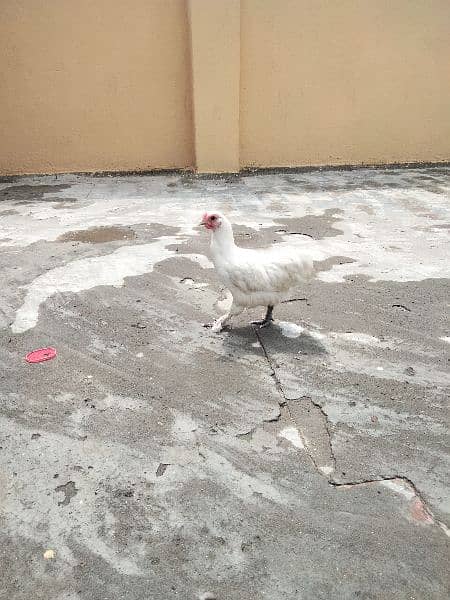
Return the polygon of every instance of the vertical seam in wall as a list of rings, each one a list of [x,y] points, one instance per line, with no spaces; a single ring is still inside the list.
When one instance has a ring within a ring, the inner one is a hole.
[[[188,38],[189,42],[189,63],[188,67],[189,71],[190,87],[189,85],[191,121],[192,126],[191,128],[192,144],[192,160],[193,164],[191,166],[194,171],[197,171],[197,139],[196,130],[195,107],[194,73],[193,40],[191,9],[191,4],[190,0],[185,0],[185,11],[188,24],[189,34]]]
[[[237,151],[238,156],[237,159],[238,173],[241,169],[241,69],[242,61],[241,50],[242,46],[241,42],[242,28],[241,30],[242,14],[242,9],[241,0],[239,0],[239,58],[238,81],[238,128]]]

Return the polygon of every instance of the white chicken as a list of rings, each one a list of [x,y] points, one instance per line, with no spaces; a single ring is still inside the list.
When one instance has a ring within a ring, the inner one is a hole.
[[[314,271],[312,260],[307,256],[301,256],[295,249],[275,246],[268,249],[246,249],[236,246],[231,224],[225,216],[218,212],[204,213],[201,224],[211,231],[211,253],[213,262],[220,281],[226,286],[232,295],[233,300],[229,311],[216,320],[211,326],[213,331],[220,332],[232,317],[238,315],[246,308],[266,305],[267,311],[263,320],[251,322],[264,328],[273,321],[272,315],[274,307],[281,302],[288,299],[295,288],[311,279]]]

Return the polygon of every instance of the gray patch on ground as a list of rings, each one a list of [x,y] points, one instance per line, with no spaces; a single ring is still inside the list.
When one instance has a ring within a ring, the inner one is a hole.
[[[422,176],[420,168],[415,172],[401,171],[394,169],[386,169],[378,172],[378,178],[375,172],[369,169],[354,171],[329,172],[325,186],[322,179],[314,177],[314,173],[284,175],[284,180],[292,187],[308,192],[317,192],[326,191],[327,193],[363,190],[367,192],[373,190],[381,190],[385,189],[400,190],[405,187],[412,188],[438,194],[446,193],[445,186],[441,180],[448,178],[449,172],[448,167],[427,169],[423,171],[431,174]]]
[[[100,226],[83,230],[75,231],[71,231],[58,237],[57,241],[67,242],[68,241],[79,241],[85,243],[91,243],[96,244],[109,242],[135,239],[136,235],[135,231],[129,227],[105,226]]]
[[[24,184],[22,185],[13,185],[0,189],[0,202],[3,200],[11,202],[15,205],[25,205],[37,202],[43,202],[58,203],[62,202],[66,203],[77,202],[78,198],[71,198],[63,196],[60,197],[53,195],[70,188],[71,186],[67,184]],[[52,194],[50,197],[48,194]]]
[[[305,217],[294,219],[289,218],[281,219],[277,219],[281,226],[280,229],[284,230],[289,235],[304,235],[316,239],[321,239],[328,237],[336,236],[342,234],[342,230],[334,225],[342,219],[342,211],[338,209],[326,209],[322,215],[306,215]]]
[[[73,497],[77,494],[79,490],[76,486],[74,481],[68,481],[67,483],[59,485],[54,489],[58,493],[62,493],[64,498],[60,501],[58,501],[58,506],[65,506],[69,505]]]

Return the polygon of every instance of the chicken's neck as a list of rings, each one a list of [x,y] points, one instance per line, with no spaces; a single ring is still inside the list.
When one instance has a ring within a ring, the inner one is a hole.
[[[211,239],[211,249],[213,256],[217,257],[221,255],[233,253],[233,252],[236,247],[234,240],[233,232],[231,225],[227,222],[223,222],[220,227],[216,230],[212,232]]]

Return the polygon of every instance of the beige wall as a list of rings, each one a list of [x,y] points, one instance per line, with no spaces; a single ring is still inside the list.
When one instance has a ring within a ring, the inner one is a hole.
[[[275,166],[438,161],[450,160],[450,0],[241,0],[241,101],[240,106],[241,166]]]
[[[117,0],[0,0],[0,174],[81,171],[142,170],[164,168],[196,168],[201,172],[238,170],[247,167],[296,166],[450,160],[450,0],[130,0],[124,3]]]
[[[189,36],[185,2],[181,0],[94,0],[0,0],[0,173],[119,170],[183,167],[193,165],[193,149],[189,54]]]

